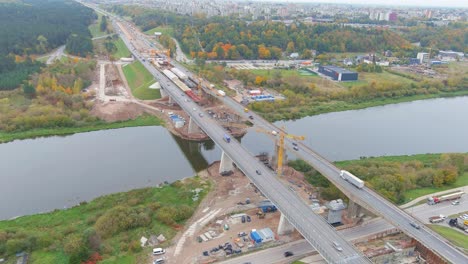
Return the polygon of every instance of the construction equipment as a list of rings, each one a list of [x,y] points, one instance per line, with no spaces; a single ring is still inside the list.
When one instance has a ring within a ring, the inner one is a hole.
[[[264,219],[265,217],[265,213],[263,212],[264,211],[260,209],[256,214],[258,215],[259,219]]]
[[[167,61],[170,65],[170,60],[171,58],[170,53],[170,49],[157,50],[155,49],[150,49],[150,53],[151,57],[155,57],[157,55],[161,54],[165,54],[165,56],[167,57]]]
[[[282,175],[283,171],[284,148],[284,142],[285,138],[288,138],[296,140],[303,140],[306,138],[303,136],[299,136],[285,133],[285,127],[283,126],[279,132],[273,130],[273,131],[261,129],[256,129],[257,132],[268,134],[275,136],[279,134],[279,136],[276,140],[276,144],[277,164],[277,175],[280,176]]]

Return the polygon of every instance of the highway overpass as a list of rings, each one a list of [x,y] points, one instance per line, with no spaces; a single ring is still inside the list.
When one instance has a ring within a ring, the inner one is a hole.
[[[302,200],[280,183],[272,172],[261,163],[239,143],[234,140],[227,144],[222,138],[226,132],[220,125],[210,118],[203,118],[198,115],[198,105],[190,101],[186,101],[180,89],[165,76],[153,67],[150,62],[141,60],[141,55],[131,51],[155,77],[164,89],[180,107],[190,115],[193,120],[237,165],[250,179],[278,208],[289,221],[324,258],[328,263],[366,263],[370,262],[342,237],[321,217],[315,214]],[[358,189],[353,185],[341,179],[339,175],[339,169],[304,144],[299,143],[300,149],[296,154],[310,164],[355,202],[381,216],[392,224],[417,240],[431,250],[453,263],[468,263],[468,257],[458,250],[448,244],[446,240],[421,224],[422,228],[418,229],[413,228],[409,223],[418,221],[411,216],[368,188]],[[254,113],[254,123],[267,129],[279,131],[279,128],[266,121]],[[221,99],[229,106],[240,112],[244,111],[242,106],[227,96]],[[339,242],[343,248],[343,252],[339,252],[333,248],[332,242]],[[193,77],[193,74],[180,65],[173,61],[176,66],[188,75]],[[119,34],[127,46],[132,51],[132,46],[126,36]],[[287,147],[291,148],[292,140],[286,138]],[[204,87],[206,92],[213,94],[208,88]],[[99,11],[110,16],[115,17],[104,11]],[[256,174],[257,169],[262,174]]]
[[[143,64],[156,78],[164,89],[180,107],[190,115],[193,120],[233,161],[242,172],[256,185],[258,189],[270,199],[278,208],[287,219],[322,256],[328,263],[370,263],[370,261],[360,253],[348,242],[339,235],[322,217],[317,215],[295,194],[288,189],[277,180],[275,174],[261,163],[238,142],[235,139],[228,143],[223,140],[223,136],[228,132],[213,119],[206,117],[200,117],[198,114],[201,110],[198,105],[190,100],[187,100],[182,91],[171,81],[152,66],[147,60],[141,61]],[[341,252],[337,250],[333,247],[333,242],[339,243],[343,249]],[[128,47],[132,47],[126,38],[122,34],[122,38]],[[136,58],[141,58],[140,54],[134,54]]]

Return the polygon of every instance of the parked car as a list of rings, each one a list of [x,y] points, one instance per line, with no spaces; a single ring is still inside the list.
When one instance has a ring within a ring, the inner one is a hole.
[[[247,236],[247,233],[243,232],[239,232],[241,233],[238,233],[238,237],[242,237]]]
[[[452,205],[459,205],[460,203],[460,201],[458,200],[454,201],[453,200]]]
[[[203,254],[203,256],[209,256],[209,255],[208,251],[204,251]]]
[[[245,223],[246,221],[246,217],[244,216],[243,215],[241,219],[242,223]]]
[[[253,120],[255,118],[251,115],[250,114],[249,119]]]
[[[251,222],[251,217],[247,215],[246,218],[247,222]]]
[[[159,259],[154,260],[153,264],[163,264],[165,262],[163,258],[159,258]]]
[[[284,256],[287,257],[293,256],[294,255],[292,251],[286,251],[285,253],[284,251]]]
[[[160,255],[165,253],[165,250],[161,248],[154,248],[153,251],[153,255]]]
[[[293,146],[297,146],[297,143],[295,142],[292,143]]]

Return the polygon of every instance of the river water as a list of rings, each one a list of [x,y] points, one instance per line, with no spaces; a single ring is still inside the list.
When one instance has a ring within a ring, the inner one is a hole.
[[[82,133],[63,137],[52,137],[18,141],[0,145],[0,219],[64,208],[106,194],[149,186],[154,186],[165,181],[169,182],[192,176],[220,158],[221,151],[212,141],[200,143],[190,142],[173,136],[164,127],[138,127]],[[296,121],[277,122],[276,125],[285,125],[289,133],[306,136],[305,143],[330,160],[356,159],[362,156],[374,156],[450,152],[468,152],[468,97],[453,98],[418,101],[351,111],[339,112],[304,118]],[[250,130],[240,141],[254,154],[273,151],[273,143],[268,136]]]

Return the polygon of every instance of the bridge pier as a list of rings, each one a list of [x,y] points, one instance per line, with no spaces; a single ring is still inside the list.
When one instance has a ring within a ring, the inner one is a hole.
[[[165,90],[165,89],[161,87],[160,90],[161,98],[167,97],[168,95],[168,94]]]
[[[188,128],[188,132],[189,134],[194,133],[199,133],[201,130],[199,126],[192,120],[192,117],[190,117],[189,122]]]
[[[286,235],[292,233],[294,230],[294,228],[284,216],[285,215],[281,214],[280,221],[278,227],[278,232],[277,230],[278,235]]]
[[[362,207],[358,204],[354,202],[354,201],[350,199],[349,201],[348,208],[348,218],[354,218],[358,217],[361,213],[361,209]]]
[[[221,157],[220,165],[219,170],[220,175],[221,173],[229,171],[233,171],[234,168],[232,159],[223,151]]]

